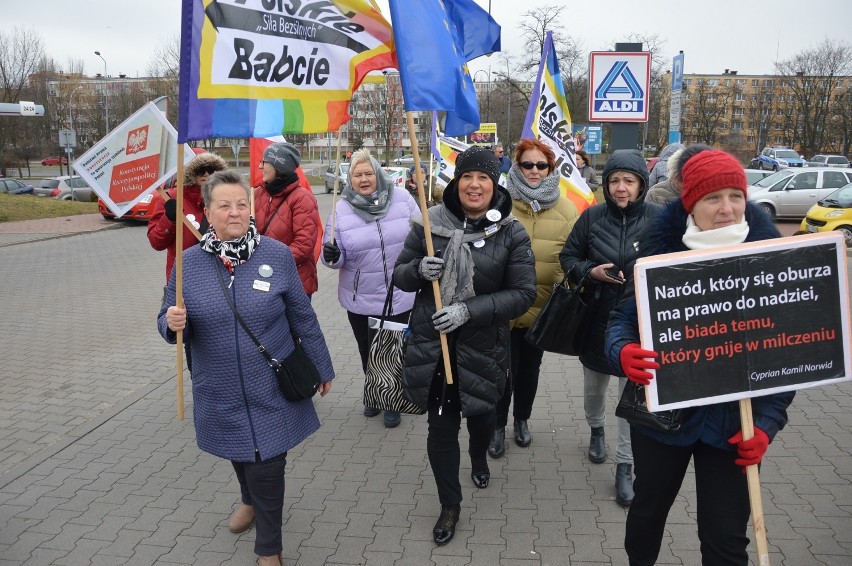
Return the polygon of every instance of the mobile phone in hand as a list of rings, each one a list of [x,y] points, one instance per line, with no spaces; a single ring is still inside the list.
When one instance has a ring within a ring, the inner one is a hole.
[[[611,279],[620,283],[624,283],[625,279],[619,275],[619,270],[618,266],[612,266],[612,267],[605,269],[605,274]]]

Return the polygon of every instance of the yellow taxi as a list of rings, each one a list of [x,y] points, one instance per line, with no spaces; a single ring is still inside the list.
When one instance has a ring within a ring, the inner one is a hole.
[[[835,230],[843,233],[847,247],[852,247],[852,182],[829,194],[810,208],[801,224],[801,231],[809,233],[825,232]]]

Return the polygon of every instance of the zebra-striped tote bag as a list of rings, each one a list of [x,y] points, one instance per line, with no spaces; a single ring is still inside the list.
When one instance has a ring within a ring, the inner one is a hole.
[[[375,334],[371,342],[368,356],[363,399],[365,406],[388,411],[396,411],[409,414],[422,414],[426,411],[402,397],[402,373],[404,350],[404,330],[407,325],[377,319],[370,317],[370,326],[375,328]]]

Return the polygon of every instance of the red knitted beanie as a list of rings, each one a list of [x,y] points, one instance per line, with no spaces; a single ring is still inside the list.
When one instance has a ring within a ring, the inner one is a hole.
[[[714,150],[700,152],[688,160],[682,167],[682,189],[681,198],[684,208],[690,213],[697,202],[706,195],[718,190],[730,188],[741,190],[747,196],[746,176],[742,165],[731,155],[723,151]]]

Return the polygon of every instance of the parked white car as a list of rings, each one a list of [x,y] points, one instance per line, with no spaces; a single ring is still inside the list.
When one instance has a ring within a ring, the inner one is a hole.
[[[834,190],[852,182],[852,170],[829,168],[808,167],[803,169],[783,169],[748,187],[748,200],[760,206],[773,218],[803,218],[811,207]]]

